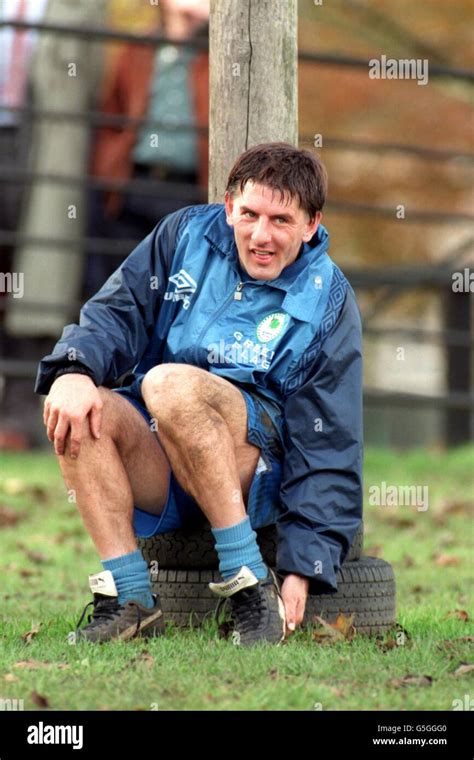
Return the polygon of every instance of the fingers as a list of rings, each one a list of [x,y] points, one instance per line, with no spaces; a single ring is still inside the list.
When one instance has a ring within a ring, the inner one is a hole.
[[[83,426],[82,421],[77,418],[71,418],[70,448],[69,452],[72,459],[75,459],[79,456],[82,438],[82,434]]]
[[[67,417],[63,415],[59,415],[58,421],[55,428],[54,433],[54,445],[55,451],[57,455],[64,455],[66,437],[69,429],[69,421]]]
[[[286,618],[286,631],[287,635],[291,635],[294,631],[303,621],[306,602],[306,593],[291,590],[282,594],[285,606]]]
[[[287,635],[291,634],[295,630],[296,608],[296,598],[293,596],[284,598],[286,617],[286,623]]]
[[[53,411],[48,411],[47,426],[47,436],[50,441],[53,442],[57,423],[59,414],[59,411]]]
[[[65,414],[60,414],[57,418],[57,423],[51,437],[48,430],[48,436],[50,440],[54,440],[55,453],[59,456],[63,456],[66,451],[68,431],[70,431],[69,442],[69,456],[73,459],[77,459],[79,456],[84,433],[88,434],[88,429],[84,424],[85,421],[79,417],[71,417]],[[50,414],[50,425],[52,426],[51,418],[53,414]]]
[[[300,626],[303,621],[306,602],[306,596],[302,596],[298,598],[297,603],[294,622],[296,627]]]
[[[286,623],[287,631],[287,635],[291,635],[302,622],[304,617],[305,602],[305,598],[299,597],[292,600],[288,606]]]
[[[288,636],[292,634],[295,630],[296,626],[296,617],[294,613],[288,620],[287,618],[287,634]]]
[[[99,439],[102,420],[102,405],[93,405],[90,416],[90,424],[91,430],[93,437]]]
[[[47,427],[49,415],[50,413],[50,403],[46,397],[43,409],[43,421],[45,426]]]

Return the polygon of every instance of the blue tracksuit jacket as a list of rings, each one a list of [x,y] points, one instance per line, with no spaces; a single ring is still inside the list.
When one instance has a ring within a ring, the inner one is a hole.
[[[285,445],[280,495],[282,512],[278,520],[277,570],[283,574],[296,573],[310,578],[310,592],[329,593],[337,589],[335,574],[347,553],[362,517],[361,469],[362,463],[362,370],[360,318],[353,291],[340,270],[327,255],[328,233],[320,224],[311,242],[304,244],[300,256],[275,279],[264,281],[242,277],[232,228],[227,225],[223,204],[210,204],[185,208],[165,217],[81,310],[79,325],[67,325],[52,353],[41,361],[34,391],[47,394],[58,368],[69,362],[73,346],[76,359],[92,371],[96,384],[114,387],[127,372],[139,377],[160,362],[189,363],[225,377],[237,386],[253,386],[258,392],[279,403],[283,411]]]

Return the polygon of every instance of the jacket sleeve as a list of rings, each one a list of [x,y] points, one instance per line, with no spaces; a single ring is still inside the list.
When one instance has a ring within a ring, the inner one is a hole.
[[[337,591],[336,574],[346,556],[362,518],[362,451],[363,445],[362,400],[362,360],[360,316],[353,292],[349,286],[339,318],[323,342],[307,378],[297,391],[287,398],[284,409],[287,433],[287,443],[284,460],[280,495],[283,509],[277,523],[277,570],[282,574],[294,573],[310,578],[310,593],[322,594]]]
[[[97,385],[110,384],[129,371],[138,363],[151,336],[167,284],[170,263],[175,247],[179,224],[183,217],[183,209],[165,217],[155,228],[134,250],[98,291],[81,309],[79,324],[71,324],[66,326],[52,353],[41,360],[36,378],[35,393],[47,394],[55,378],[56,371],[70,362],[77,361],[90,370]]]

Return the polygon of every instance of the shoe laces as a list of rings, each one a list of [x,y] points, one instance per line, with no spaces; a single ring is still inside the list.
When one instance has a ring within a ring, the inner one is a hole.
[[[260,622],[262,615],[268,610],[267,600],[265,595],[259,584],[238,592],[230,598],[224,598],[220,599],[216,609],[216,620],[218,620],[219,614],[222,607],[226,602],[230,602],[231,608],[231,615],[239,630],[243,633],[253,630]]]
[[[118,602],[118,597],[105,597],[99,596],[85,606],[75,630],[78,630],[89,608],[93,607],[92,613],[87,616],[88,625],[92,627],[103,625],[117,617],[125,606]],[[132,601],[135,606],[137,614],[137,633],[140,627],[141,615],[139,607]]]

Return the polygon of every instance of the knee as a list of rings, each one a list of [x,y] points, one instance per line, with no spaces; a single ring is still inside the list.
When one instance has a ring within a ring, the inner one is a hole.
[[[164,363],[156,366],[147,372],[142,382],[141,390],[143,398],[149,410],[162,415],[168,411],[174,414],[182,408],[183,403],[189,405],[190,399],[196,397],[196,368],[183,364]]]

